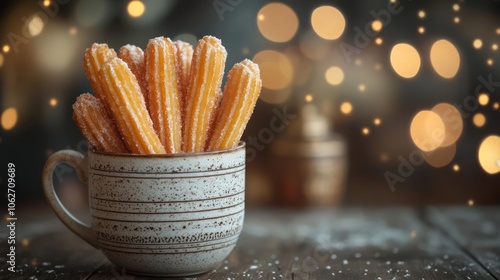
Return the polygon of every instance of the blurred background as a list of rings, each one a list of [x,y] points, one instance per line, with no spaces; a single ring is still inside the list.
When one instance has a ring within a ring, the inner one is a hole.
[[[16,164],[18,202],[42,201],[41,171],[48,156],[62,148],[86,152],[87,144],[72,119],[71,106],[79,94],[92,91],[82,67],[83,51],[94,42],[106,43],[117,50],[124,44],[133,44],[144,48],[151,37],[162,36],[194,43],[204,35],[213,35],[221,39],[228,52],[226,72],[237,62],[249,57],[259,64],[263,81],[263,91],[242,140],[247,141],[247,205],[252,206],[279,206],[296,207],[351,205],[372,206],[440,204],[479,205],[500,203],[500,50],[500,0],[457,1],[364,0],[346,1],[291,1],[235,0],[181,1],[39,0],[35,1],[2,1],[0,12],[0,110],[1,116],[0,139],[1,166],[0,181],[6,183],[7,162]],[[55,176],[60,194],[69,205],[85,205],[86,190],[69,167],[62,166]]]

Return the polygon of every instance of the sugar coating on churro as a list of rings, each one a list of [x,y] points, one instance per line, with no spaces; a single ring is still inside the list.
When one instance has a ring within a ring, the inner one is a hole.
[[[215,123],[215,127],[207,149],[209,151],[226,149],[235,147],[238,143],[251,116],[262,87],[262,82],[260,76],[260,71],[258,65],[247,59],[239,63],[235,64],[228,74],[228,78],[224,90],[224,94]]]
[[[146,66],[146,75],[149,87],[149,111],[156,132],[167,153],[176,153],[181,151],[182,139],[182,126],[181,113],[179,101],[179,82],[176,62],[175,47],[170,39],[162,37],[158,37],[150,40],[146,48],[145,56]]]
[[[132,73],[125,62],[118,58],[113,58],[104,64],[99,73],[105,101],[111,112],[117,124],[118,129],[123,137],[128,148],[132,153],[143,154],[161,154],[165,153],[165,149],[161,143],[153,127],[152,121],[147,110],[137,79]]]
[[[84,55],[84,71],[90,83],[96,97],[100,98],[102,97],[100,81],[99,82],[98,74],[99,70],[106,61],[117,56],[115,50],[109,48],[107,44],[93,43],[90,48],[86,48]]]
[[[192,60],[187,95],[186,112],[183,129],[183,152],[200,152],[204,151],[208,133],[210,120],[217,98],[217,94],[221,85],[227,53],[220,40],[211,36],[204,36],[198,43],[195,48]]]
[[[139,84],[147,106],[148,103],[148,83],[146,77],[146,67],[144,57],[144,51],[140,47],[128,44],[121,47],[118,52],[118,57],[128,64],[128,66],[137,79]]]
[[[116,153],[126,153],[128,151],[115,124],[108,114],[103,104],[95,97],[88,93],[80,95],[72,106],[73,110],[73,118],[84,135],[93,147],[100,151]]]

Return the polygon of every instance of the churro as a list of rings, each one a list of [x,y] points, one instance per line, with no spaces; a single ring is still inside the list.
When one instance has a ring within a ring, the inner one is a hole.
[[[186,111],[183,129],[183,152],[200,152],[204,151],[208,133],[210,120],[216,101],[218,92],[221,86],[227,52],[222,45],[220,40],[211,36],[205,36],[200,40],[195,48],[192,60],[187,94]]]
[[[183,108],[185,103],[187,91],[189,80],[189,75],[191,66],[191,62],[193,54],[193,49],[192,45],[188,43],[183,41],[178,40],[173,42],[175,49],[177,70],[179,81],[180,96],[179,100],[181,108]]]
[[[224,90],[223,98],[220,107],[215,124],[214,131],[207,148],[208,151],[228,149],[236,146],[239,141],[248,122],[260,93],[262,84],[258,65],[247,59],[239,63],[235,64],[233,68],[229,71],[228,78]]]
[[[100,151],[116,153],[126,153],[128,151],[115,124],[108,114],[103,104],[95,97],[88,93],[81,94],[73,105],[73,118],[84,135],[93,147]]]
[[[145,51],[146,71],[146,75],[149,87],[149,112],[156,132],[167,153],[176,153],[181,151],[182,140],[181,115],[179,100],[179,90],[178,75],[176,66],[175,47],[170,39],[161,37],[150,39]]]
[[[125,141],[125,143],[130,152],[138,154],[162,154],[166,152],[157,135],[154,130],[151,118],[147,110],[144,99],[141,93],[140,87],[136,78],[130,70],[125,62],[118,58],[109,59],[101,68],[99,74],[104,99],[111,113],[117,124],[118,129]]]
[[[136,76],[147,106],[148,104],[148,83],[146,77],[146,68],[144,56],[144,51],[139,47],[132,45],[128,44],[121,47],[118,52],[118,57],[126,62],[132,73]]]
[[[84,71],[91,85],[93,91],[96,97],[100,99],[102,98],[102,92],[100,82],[98,77],[98,73],[100,69],[105,62],[112,58],[116,57],[116,53],[114,49],[110,49],[107,44],[93,43],[90,48],[86,49],[84,55]]]

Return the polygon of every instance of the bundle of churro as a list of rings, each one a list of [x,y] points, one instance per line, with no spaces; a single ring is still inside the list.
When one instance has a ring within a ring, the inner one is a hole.
[[[211,36],[204,36],[194,48],[188,43],[180,41],[172,42],[169,38],[159,37],[149,40],[144,52],[140,47],[129,45],[122,46],[117,53],[105,44],[94,44],[84,52],[84,71],[96,96],[86,93],[79,96],[73,106],[73,118],[88,141],[98,151],[117,153],[152,154],[170,154],[184,152],[198,152],[228,149],[237,146],[252,113],[261,90],[262,83],[258,66],[248,59],[234,65],[228,74],[227,81],[222,92],[221,87],[227,53],[220,40]]]

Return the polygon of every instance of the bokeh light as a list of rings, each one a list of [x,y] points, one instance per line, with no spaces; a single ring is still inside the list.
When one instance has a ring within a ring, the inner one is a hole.
[[[412,78],[417,75],[420,68],[421,62],[420,56],[417,50],[412,46],[405,43],[401,43],[394,46],[391,51],[390,57],[390,61],[393,68],[396,73],[400,76],[404,78]]]
[[[413,119],[411,123],[410,130],[410,134],[412,139],[414,143],[420,150],[425,151],[432,151],[438,148],[443,143],[445,136],[445,127],[444,123],[439,115],[434,112],[426,110],[424,110],[417,113]]]
[[[459,4],[455,4],[457,3],[453,4],[453,5],[452,7],[454,11],[459,11],[460,9],[460,8]]]
[[[132,2],[131,0],[127,6],[127,11],[130,16],[134,18],[136,18],[141,17],[144,13],[146,9],[144,3],[138,0],[133,0]]]
[[[488,66],[492,66],[494,62],[493,59],[489,58],[488,60],[487,58],[487,64]]]
[[[328,83],[332,85],[337,85],[341,84],[344,79],[344,74],[343,70],[339,67],[335,66],[332,66],[327,69],[325,73],[325,78]]]
[[[470,207],[474,206],[474,200],[473,199],[469,199],[467,203],[469,207],[470,205]]]
[[[253,61],[259,65],[262,81],[263,87],[266,88],[276,90],[283,89],[290,85],[293,77],[293,67],[291,62],[289,58],[284,54],[280,52],[272,50],[265,50],[258,53],[254,56]]]
[[[18,117],[17,112],[18,111],[14,108],[8,108],[2,113],[1,120],[1,124],[4,130],[10,130],[16,125]]]
[[[343,114],[348,115],[352,112],[353,108],[351,103],[349,102],[344,102],[342,103],[341,104],[340,109]]]
[[[375,39],[375,43],[378,45],[381,45],[383,43],[383,39],[379,37]]]
[[[371,25],[371,27],[374,31],[379,32],[382,30],[383,26],[382,22],[379,20],[374,20]]]
[[[299,48],[302,53],[307,57],[314,60],[319,60],[325,57],[329,52],[331,46],[328,41],[323,40],[323,39],[318,37],[311,29],[310,31],[303,33],[300,38],[299,44]]]
[[[339,38],[343,34],[346,24],[345,19],[343,15],[337,8],[330,6],[321,6],[314,10],[311,16],[311,24],[314,30],[321,38],[329,40],[334,40]]]
[[[458,164],[454,164],[452,168],[454,170],[452,171],[459,172],[460,170],[460,166]]]
[[[50,106],[54,107],[57,106],[58,102],[59,101],[55,98],[51,98],[49,102]]]
[[[257,15],[257,26],[262,35],[267,39],[273,42],[287,42],[295,36],[299,25],[298,18],[295,12],[288,6],[282,3],[270,3],[261,8]]]
[[[358,91],[361,92],[365,92],[366,88],[367,87],[363,84],[359,84],[358,87]]]
[[[68,31],[68,33],[72,36],[76,35],[78,33],[78,29],[75,27],[70,27]]]
[[[441,77],[446,78],[453,78],[457,73],[459,69],[460,65],[460,56],[458,51],[454,45],[450,42],[444,39],[442,39],[437,41],[432,45],[430,55],[431,63],[434,69]]]
[[[439,115],[445,126],[445,138],[440,146],[443,147],[449,146],[453,144],[458,140],[461,135],[463,128],[463,122],[462,117],[458,109],[452,105],[447,103],[439,103],[432,108],[431,111]]]
[[[493,105],[493,109],[498,110],[500,107],[500,103],[498,102],[494,102]]]
[[[478,38],[479,39],[475,39],[473,42],[473,46],[475,49],[479,49],[482,48],[483,42],[482,44],[482,40]]]
[[[493,51],[497,51],[498,49],[498,44],[494,43],[495,44],[492,44],[491,48]]]
[[[34,37],[38,35],[42,32],[44,27],[44,23],[42,19],[38,16],[33,16],[30,20],[28,24],[28,31],[30,35]]]
[[[308,103],[312,102],[313,100],[313,96],[311,94],[307,94],[305,97],[305,101]]]
[[[373,120],[375,126],[379,126],[381,123],[381,119],[379,118],[375,118],[374,121]]]
[[[496,135],[490,135],[484,139],[481,143],[479,147],[478,154],[478,158],[481,166],[486,172],[490,174],[494,174],[500,172],[500,166],[498,166],[497,162],[500,158],[500,137]]]
[[[0,67],[2,67],[4,62],[4,58],[3,54],[0,53]]]
[[[486,117],[481,113],[476,113],[473,117],[473,124],[477,127],[479,128],[484,126],[486,122]]]
[[[3,45],[2,49],[4,53],[9,53],[10,50],[10,46],[6,44],[4,45]]]
[[[424,10],[420,10],[419,12],[418,10],[418,17],[422,19],[426,17],[426,12]]]
[[[370,129],[368,127],[364,127],[362,130],[362,134],[365,135],[369,135],[370,133]]]
[[[460,18],[458,17],[454,17],[454,23],[458,24],[459,22],[460,24]]]
[[[449,164],[453,159],[456,153],[456,144],[452,144],[452,145],[445,147],[441,147],[435,150],[428,152],[422,152],[424,158],[427,163],[432,166],[438,168],[443,167]]]
[[[486,93],[480,93],[478,97],[478,101],[480,105],[485,106],[489,103],[489,95]]]
[[[425,33],[425,27],[421,26],[418,28],[418,33],[423,34]]]

